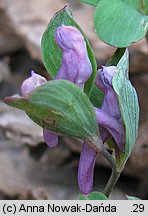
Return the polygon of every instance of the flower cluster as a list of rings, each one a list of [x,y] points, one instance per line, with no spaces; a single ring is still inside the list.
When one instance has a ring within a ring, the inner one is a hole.
[[[70,26],[62,25],[56,29],[55,36],[55,40],[57,44],[62,51],[62,62],[61,67],[56,75],[55,79],[62,79],[67,80],[74,83],[83,91],[84,84],[90,77],[92,73],[92,67],[88,56],[86,44],[83,36],[77,28]],[[99,128],[100,132],[100,136],[104,144],[111,136],[114,139],[117,145],[120,150],[124,151],[124,142],[125,132],[119,108],[117,96],[114,90],[112,85],[112,81],[113,77],[116,72],[116,67],[112,66],[107,67],[103,66],[97,73],[96,86],[101,89],[104,93],[104,98],[101,109],[94,107],[94,110],[96,114],[96,118]],[[82,193],[87,194],[92,191],[93,183],[93,175],[95,162],[97,157],[98,153],[93,149],[85,142],[83,145],[78,168],[78,181],[79,187]],[[44,84],[47,80],[36,73],[32,72],[31,77],[24,81],[21,88],[23,97],[27,97],[31,91],[35,90],[39,86]],[[58,135],[54,132],[47,130],[49,129],[43,128],[43,136],[45,141],[49,147],[56,147],[58,144]]]
[[[106,67],[102,67],[102,69],[98,70],[97,74],[96,83],[97,87],[101,89],[104,93],[105,94],[101,109],[94,107],[96,115],[96,119],[99,127],[100,132],[100,136],[104,144],[110,137],[113,137],[119,149],[123,151],[124,150],[124,146],[125,132],[118,103],[117,96],[113,88],[112,83],[112,79],[114,75],[116,72],[116,67],[114,66],[110,66]],[[79,163],[78,176],[78,181],[80,190],[85,194],[87,194],[92,191],[93,181],[93,175],[95,162],[97,157],[98,153],[94,150],[86,143],[84,143],[83,146],[81,154]]]

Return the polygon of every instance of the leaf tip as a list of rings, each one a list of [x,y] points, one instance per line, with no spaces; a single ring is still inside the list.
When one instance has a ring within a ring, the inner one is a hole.
[[[16,95],[5,97],[3,100],[3,102],[7,104],[8,105],[18,108],[20,108],[29,101],[28,100],[28,99],[21,96],[17,94],[14,94]]]

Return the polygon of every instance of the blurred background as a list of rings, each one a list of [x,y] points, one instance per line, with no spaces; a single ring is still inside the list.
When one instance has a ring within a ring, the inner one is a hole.
[[[30,75],[30,70],[33,70],[42,75],[48,77],[41,58],[40,43],[41,37],[49,21],[56,11],[60,10],[68,2],[71,6],[75,20],[77,21],[87,36],[94,50],[97,59],[98,67],[104,65],[115,49],[105,44],[98,39],[94,31],[93,24],[93,14],[94,8],[81,3],[76,0],[41,0],[0,0],[0,100],[0,195],[0,199],[77,199],[79,192],[77,182],[77,169],[81,148],[81,144],[78,140],[67,138],[60,138],[60,144],[58,148],[53,149],[49,149],[44,142],[42,136],[42,129],[34,123],[21,111],[10,107],[3,103],[3,98],[19,92],[22,81]],[[148,199],[148,98],[148,47],[145,38],[130,47],[130,78],[138,93],[140,105],[140,122],[139,135],[132,154],[114,190],[111,195],[110,199],[126,199],[125,194],[137,196],[143,199]],[[95,175],[94,190],[102,190],[110,175],[110,168],[104,158],[98,157],[95,169]]]

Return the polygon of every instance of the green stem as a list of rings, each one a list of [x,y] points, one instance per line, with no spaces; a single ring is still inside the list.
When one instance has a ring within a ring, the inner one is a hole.
[[[113,157],[104,146],[103,146],[100,153],[107,159],[110,164],[113,170],[114,169],[115,171],[116,167],[116,163]]]
[[[148,43],[148,30],[145,37],[146,37],[147,45]]]
[[[115,171],[112,169],[112,172],[110,177],[107,183],[103,192],[108,198],[113,189],[117,181],[120,176],[121,172]]]
[[[110,164],[112,168],[112,173],[109,180],[108,181],[103,192],[108,198],[115,185],[119,177],[120,177],[121,171],[118,171],[116,167],[116,163],[113,157],[108,151],[109,150],[105,149],[105,147],[103,147],[101,153],[108,161]]]

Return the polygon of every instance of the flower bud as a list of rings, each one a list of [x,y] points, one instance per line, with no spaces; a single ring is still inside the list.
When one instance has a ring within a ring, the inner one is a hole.
[[[23,96],[26,97],[33,91],[38,87],[42,85],[48,81],[43,77],[37,74],[33,71],[31,71],[31,77],[30,77],[23,82],[21,87],[21,91]],[[58,145],[58,138],[57,134],[56,134],[52,132],[47,129],[43,129],[43,137],[46,143],[49,147],[54,147]]]
[[[37,74],[33,71],[31,71],[31,77],[30,77],[23,81],[21,88],[21,91],[23,96],[26,97],[30,94],[30,92],[34,91],[36,88],[42,85],[48,81],[43,77]]]
[[[83,36],[81,32],[76,28],[72,26],[68,26],[62,25],[56,29],[55,38],[57,44],[62,50],[62,63],[61,67],[56,76],[55,79],[63,79],[68,80],[76,84],[77,85],[81,88],[83,88],[84,84],[89,78],[91,75],[92,71],[92,67],[88,56],[86,44]]]

